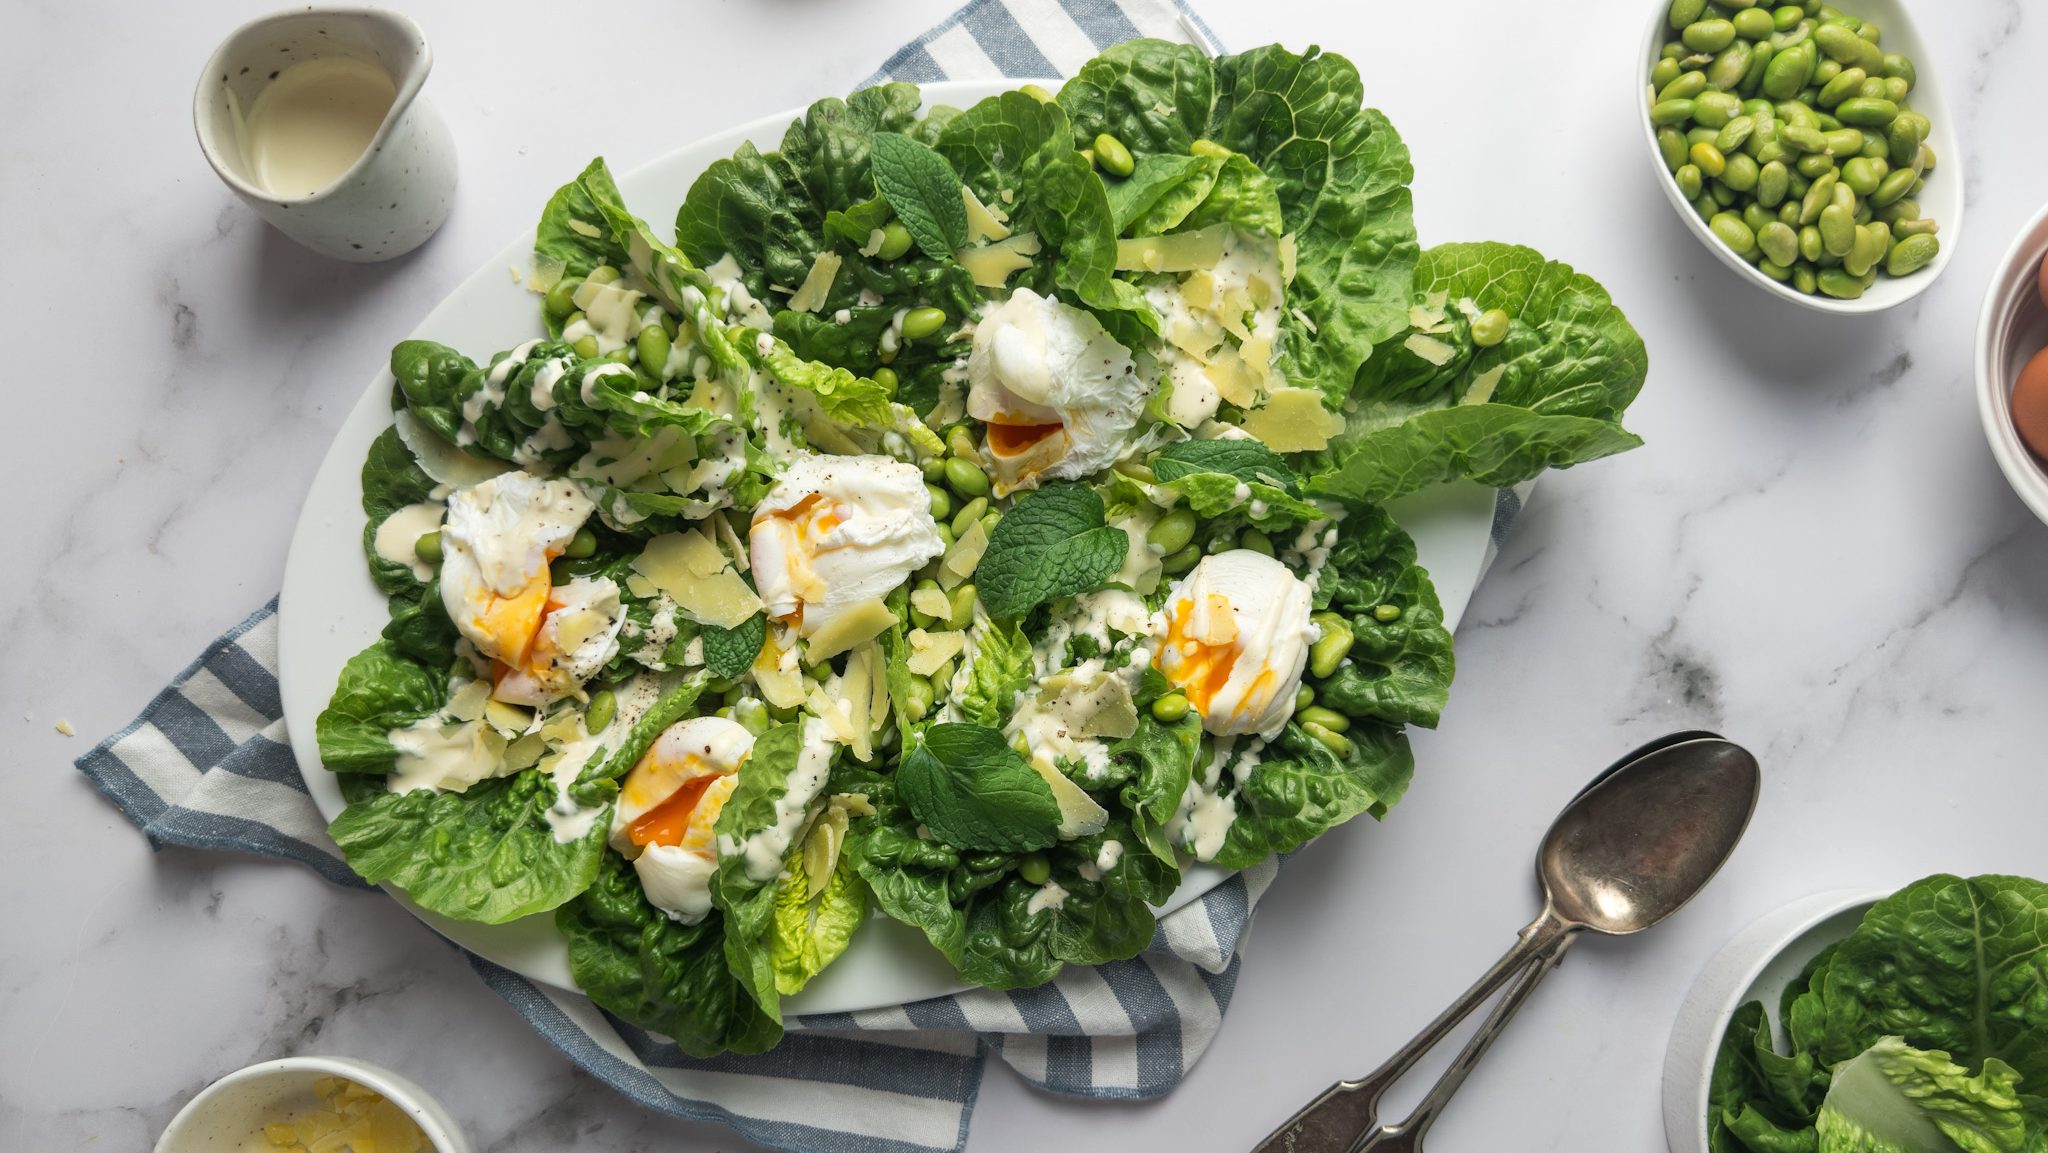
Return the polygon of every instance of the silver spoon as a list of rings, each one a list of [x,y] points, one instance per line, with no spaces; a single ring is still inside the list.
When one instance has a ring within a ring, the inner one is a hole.
[[[1490,1044],[1581,930],[1624,936],[1654,926],[1684,905],[1717,873],[1747,826],[1761,788],[1760,766],[1746,750],[1712,733],[1682,731],[1646,745],[1618,761],[1574,798],[1556,818],[1540,845],[1536,868],[1546,896],[1542,911],[1508,952],[1462,996],[1376,1071],[1359,1080],[1337,1082],[1258,1145],[1254,1153],[1347,1153],[1419,1151],[1423,1135]],[[1414,1112],[1395,1126],[1380,1128],[1377,1108],[1384,1094],[1453,1028],[1512,978],[1517,981]]]

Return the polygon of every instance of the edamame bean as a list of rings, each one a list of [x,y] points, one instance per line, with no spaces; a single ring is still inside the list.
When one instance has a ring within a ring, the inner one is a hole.
[[[1693,51],[1703,53],[1718,53],[1727,47],[1736,38],[1736,28],[1730,20],[1717,18],[1697,20],[1686,26],[1681,33],[1681,42]]]
[[[1708,91],[1693,99],[1693,119],[1700,126],[1718,131],[1740,113],[1741,103],[1739,98],[1726,92]]]
[[[1746,95],[1751,95],[1758,91],[1769,64],[1776,54],[1776,48],[1767,40],[1755,44],[1751,52],[1749,66],[1738,86],[1740,91]]]
[[[1902,105],[1911,90],[1911,84],[1902,78],[1896,77],[1885,77],[1883,81],[1883,96],[1897,104]]]
[[[973,624],[977,592],[976,586],[971,583],[961,585],[954,590],[949,598],[952,611],[947,620],[948,627],[953,630],[966,629]]]
[[[1178,575],[1192,569],[1203,558],[1199,546],[1191,544],[1175,552],[1168,554],[1161,560],[1162,572],[1168,576]]]
[[[1793,268],[1792,284],[1796,290],[1808,295],[1814,294],[1817,290],[1817,276],[1816,271],[1811,265],[1802,264]]]
[[[1689,145],[1684,135],[1673,128],[1663,127],[1657,130],[1658,147],[1668,171],[1675,171],[1686,162],[1686,153]]]
[[[1831,22],[1822,24],[1814,30],[1813,39],[1822,52],[1845,67],[1861,60],[1863,43],[1852,30],[1840,24]]]
[[[1310,646],[1309,671],[1318,679],[1325,679],[1334,674],[1351,649],[1355,640],[1350,623],[1336,612],[1322,612],[1315,615],[1312,620],[1320,630],[1319,638]]]
[[[1720,178],[1723,184],[1739,193],[1748,192],[1754,189],[1760,177],[1760,167],[1752,157],[1738,152],[1728,157],[1724,171]]]
[[[1841,63],[1831,59],[1823,59],[1818,62],[1810,79],[1810,83],[1815,87],[1823,87],[1839,75],[1843,67]]]
[[[1893,166],[1902,168],[1908,165],[1919,152],[1931,129],[1931,124],[1926,117],[1914,112],[1909,111],[1900,113],[1883,131],[1889,146],[1889,159]]]
[[[1305,723],[1301,726],[1303,731],[1322,744],[1338,757],[1348,757],[1353,750],[1353,744],[1348,738],[1321,725],[1313,723]]]
[[[1770,261],[1789,268],[1800,256],[1797,231],[1784,223],[1774,220],[1756,233],[1756,244]]]
[[[1275,555],[1275,550],[1271,540],[1266,534],[1255,529],[1247,529],[1239,535],[1238,544],[1239,548],[1255,552],[1270,557]]]
[[[589,360],[598,358],[599,352],[599,346],[595,335],[588,335],[579,338],[571,345],[572,349],[580,359]]]
[[[1762,94],[1773,100],[1788,100],[1798,95],[1805,85],[1812,66],[1807,45],[1780,46],[1766,69],[1761,87]]]
[[[1756,233],[1777,219],[1771,213],[1752,201],[1744,206],[1741,213],[1742,220],[1750,229],[1752,233]]]
[[[1828,147],[1826,137],[1818,128],[1802,124],[1788,124],[1778,132],[1778,139],[1798,152],[1806,154],[1824,154]]]
[[[1093,139],[1092,146],[1096,164],[1111,175],[1127,178],[1134,170],[1134,160],[1128,148],[1117,138],[1107,133],[1100,133]]]
[[[1818,226],[1825,251],[1833,256],[1845,258],[1852,252],[1857,236],[1857,232],[1852,213],[1838,204],[1831,204],[1818,215]]]
[[[1811,224],[1817,221],[1822,211],[1830,204],[1834,187],[1838,184],[1838,177],[1832,169],[1815,179],[1802,200],[1801,225]]]
[[[900,706],[911,721],[918,721],[928,715],[935,698],[934,689],[930,682],[924,678],[912,677],[902,686]]]
[[[1863,157],[1873,159],[1888,159],[1889,153],[1889,144],[1882,133],[1869,130],[1863,130],[1864,144],[1859,154]]]
[[[948,316],[943,309],[928,306],[912,309],[905,313],[900,324],[900,330],[905,341],[922,340],[935,335],[947,324]]]
[[[1859,96],[1844,101],[1835,109],[1835,115],[1846,125],[1881,128],[1891,123],[1899,114],[1899,107],[1889,99]]]
[[[948,486],[961,496],[971,499],[989,495],[990,483],[986,474],[971,462],[956,456],[947,461],[945,468]]]
[[[1318,725],[1332,732],[1342,733],[1348,730],[1351,725],[1350,719],[1342,714],[1322,706],[1312,705],[1298,711],[1294,715],[1295,719],[1305,725],[1310,724]]]
[[[1187,507],[1179,507],[1168,512],[1158,519],[1147,531],[1147,542],[1163,555],[1175,554],[1187,547],[1194,537],[1197,525],[1195,514]]]
[[[1795,171],[1810,181],[1821,177],[1835,170],[1836,166],[1832,157],[1824,152],[1817,152],[1800,157],[1795,163]]]
[[[1784,202],[1789,187],[1790,171],[1781,161],[1775,160],[1765,164],[1760,168],[1756,192],[1758,202],[1766,207],[1775,208]]]
[[[967,502],[951,519],[951,527],[956,539],[965,535],[973,524],[981,518],[989,509],[988,497],[975,497]]]
[[[1670,58],[1660,58],[1652,68],[1650,75],[1650,86],[1653,91],[1661,91],[1681,76],[1681,70],[1677,60]]]
[[[1723,209],[1733,206],[1737,198],[1733,190],[1728,188],[1718,180],[1713,180],[1707,198],[1715,204],[1717,209]]]
[[[1681,125],[1692,119],[1694,112],[1694,102],[1689,99],[1661,101],[1652,106],[1650,114],[1653,124],[1660,126],[1672,126]]]
[[[945,461],[943,457],[934,457],[927,460],[920,466],[924,478],[928,485],[936,485],[942,483],[946,477],[944,469]]]
[[[613,266],[601,264],[594,268],[586,275],[586,279],[592,283],[602,285],[614,283],[620,279],[620,271]]]
[[[1708,225],[1718,239],[1738,255],[1746,258],[1756,251],[1756,236],[1739,215],[1723,212],[1713,216]]]
[[[597,547],[597,541],[593,532],[587,528],[579,528],[565,548],[563,555],[573,559],[585,559],[594,555]]]
[[[1712,143],[1717,139],[1719,134],[1718,130],[1702,126],[1696,126],[1687,130],[1685,134],[1688,148],[1693,144],[1704,143]]]
[[[548,316],[557,319],[565,318],[575,311],[573,296],[583,282],[581,278],[570,277],[561,279],[547,291],[544,300],[544,309]]]
[[[1857,227],[1851,251],[1843,257],[1843,268],[1851,274],[1861,277],[1884,259],[1890,247],[1890,232],[1888,226],[1881,223],[1868,223]]]
[[[1043,853],[1033,852],[1021,860],[1017,870],[1020,878],[1030,885],[1045,885],[1052,875],[1050,863]]]
[[[1719,131],[1714,142],[1716,148],[1725,155],[1733,154],[1744,145],[1754,132],[1756,123],[1754,117],[1742,115],[1733,119]]]
[[[1851,300],[1860,298],[1867,288],[1861,278],[1850,275],[1844,268],[1823,268],[1818,274],[1817,281],[1818,290],[1823,294],[1834,298]]]
[[[430,565],[438,565],[443,559],[442,537],[439,529],[424,534],[417,538],[414,544],[414,553],[417,559]]]
[[[1879,184],[1888,173],[1889,167],[1885,161],[1859,156],[1842,165],[1839,179],[1857,195],[1866,197],[1875,192]]]
[[[1760,271],[1773,280],[1783,283],[1791,281],[1793,270],[1790,266],[1781,265],[1765,257],[1756,265]]]
[[[1880,26],[1865,19],[1856,29],[1858,37],[1874,45],[1881,42],[1881,31]]]
[[[666,378],[669,355],[672,346],[669,335],[656,323],[642,328],[635,341],[640,366],[650,375],[658,380]]]
[[[1705,72],[1708,84],[1725,92],[1737,89],[1748,74],[1754,50],[1747,41],[1737,40],[1716,56]]]
[[[1850,68],[1840,72],[1820,89],[1814,102],[1821,107],[1832,109],[1858,92],[1867,75],[1861,68]]]
[[[1864,142],[1861,131],[1854,128],[1841,128],[1825,132],[1824,136],[1828,145],[1828,156],[1839,158],[1844,158],[1859,155]]]
[[[1383,603],[1373,608],[1373,615],[1376,620],[1382,623],[1391,623],[1400,619],[1404,612],[1401,606],[1391,603]]]
[[[1484,311],[1471,322],[1470,335],[1475,345],[1482,348],[1490,348],[1499,345],[1507,336],[1511,319],[1505,310],[1496,308]],[[1693,189],[1688,195],[1688,199],[1698,194],[1700,170],[1695,166],[1688,165],[1694,169]]]
[[[1769,37],[1775,29],[1772,14],[1759,8],[1749,8],[1734,13],[1731,20],[1737,36],[1746,40],[1763,40]]]
[[[1884,178],[1870,198],[1873,205],[1880,208],[1888,206],[1907,196],[1918,178],[1918,173],[1911,167],[1894,171]]]
[[[1817,226],[1807,225],[1800,228],[1798,233],[1799,255],[1808,262],[1818,262],[1826,252]]]
[[[1174,724],[1185,718],[1190,710],[1189,702],[1185,695],[1177,692],[1166,694],[1154,699],[1150,706],[1150,710],[1154,719],[1164,724]]]
[[[882,227],[883,238],[877,256],[885,262],[892,262],[901,258],[908,253],[913,243],[913,239],[906,226],[897,220],[891,220]]]
[[[1671,0],[1667,14],[1667,24],[1673,31],[1682,31],[1700,18],[1706,6],[1706,0]]]
[[[1796,5],[1784,5],[1773,10],[1772,15],[1774,28],[1780,32],[1786,32],[1799,25],[1806,15],[1804,9]]]
[[[1831,193],[1831,203],[1842,208],[1846,211],[1854,213],[1860,204],[1860,198],[1846,185],[1838,182]]]
[[[1903,79],[1907,84],[1909,90],[1917,84],[1917,71],[1911,60],[1903,55],[1889,52],[1882,57],[1881,71],[1885,77]]]
[[[1316,696],[1312,688],[1304,682],[1298,686],[1294,701],[1293,708],[1296,712],[1316,702]]]
[[[1726,160],[1722,153],[1710,143],[1701,142],[1692,146],[1689,152],[1689,156],[1692,162],[1701,172],[1704,177],[1717,178],[1726,170]]]
[[[944,550],[949,551],[955,542],[955,538],[948,523],[938,523],[935,530],[941,541]]]
[[[1934,235],[1939,229],[1937,222],[1931,219],[1916,219],[1905,219],[1892,224],[1894,236],[1902,238],[1917,235]]]
[[[1799,204],[1796,199],[1788,199],[1779,205],[1776,215],[1776,220],[1796,230],[1798,226]]]
[[[928,483],[926,486],[928,494],[930,511],[935,521],[944,521],[949,519],[952,508],[951,498],[945,490],[937,485]]]
[[[880,385],[893,394],[899,386],[899,376],[891,367],[881,366],[875,369],[870,377],[876,384]]]
[[[1882,77],[1872,77],[1866,79],[1859,84],[1854,95],[1865,98],[1880,99],[1886,97],[1887,91]]]
[[[1708,220],[1722,208],[1711,195],[1704,194],[1691,200],[1691,206],[1703,223]]]
[[[1896,277],[1908,276],[1922,269],[1938,255],[1940,246],[1937,238],[1929,233],[1916,231],[1900,240],[1893,246],[1885,264],[1887,274]]]
[[[592,695],[585,710],[583,721],[586,732],[594,734],[605,729],[614,717],[616,712],[617,699],[613,690],[603,689]]]

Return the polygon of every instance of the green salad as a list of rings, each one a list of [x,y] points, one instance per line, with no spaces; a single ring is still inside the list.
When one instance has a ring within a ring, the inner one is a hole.
[[[1270,47],[1212,60],[1188,46],[1136,40],[1096,57],[1056,94],[1025,88],[961,108],[925,107],[914,85],[890,84],[814,104],[771,153],[747,145],[700,175],[667,231],[632,214],[600,160],[553,195],[540,220],[533,260],[541,334],[482,360],[425,340],[393,349],[394,417],[362,468],[365,554],[391,611],[380,641],[348,662],[317,735],[350,803],[330,829],[356,871],[449,918],[495,923],[552,911],[580,986],[600,1007],[701,1053],[763,1051],[781,1037],[781,1004],[834,960],[875,911],[919,928],[968,983],[1011,989],[1140,952],[1189,861],[1242,868],[1400,800],[1414,770],[1405,727],[1436,725],[1453,673],[1451,641],[1431,581],[1383,502],[1453,478],[1503,486],[1637,445],[1618,421],[1647,372],[1644,345],[1598,284],[1529,250],[1502,244],[1417,245],[1407,150],[1342,57]]]
[[[1873,906],[1854,933],[1823,951],[1783,993],[1777,1015],[1791,1051],[1780,1049],[1761,1001],[1738,1009],[1718,1053],[1710,1088],[1710,1147],[1718,1153],[2036,1153],[2048,1150],[2048,884],[2020,877],[1936,875],[1916,883]]]

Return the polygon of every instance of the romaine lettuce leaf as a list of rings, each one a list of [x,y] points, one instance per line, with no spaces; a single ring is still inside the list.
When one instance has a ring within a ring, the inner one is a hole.
[[[556,925],[568,940],[571,974],[578,988],[602,1009],[640,1027],[667,1035],[692,1057],[707,1058],[722,1052],[757,1053],[771,1049],[782,1037],[781,1026],[758,1006],[724,964],[724,919],[717,910],[695,925],[682,926],[648,903],[631,865],[615,854],[605,853],[594,884],[556,912]]]
[[[380,556],[374,544],[378,529],[391,514],[406,506],[427,500],[436,483],[419,466],[411,450],[401,441],[396,428],[388,428],[374,440],[361,470],[362,507],[366,516],[363,544],[372,579],[389,596],[411,596],[421,586],[409,565],[389,561]]]
[[[2027,1145],[2027,1128],[2016,1087],[2021,1079],[2012,1068],[1994,1057],[1986,1060],[1980,1073],[1972,1077],[1943,1052],[1915,1050],[1898,1037],[1889,1035],[1837,1068],[1815,1123],[1820,1153],[2020,1153]]]
[[[1414,542],[1383,508],[1354,507],[1338,526],[1338,539],[1319,578],[1314,597],[1315,609],[1339,612],[1349,621],[1355,639],[1344,666],[1319,690],[1319,702],[1349,716],[1434,728],[1446,703],[1455,668],[1451,633],[1444,627],[1441,604],[1426,572],[1418,565]],[[1393,620],[1380,620],[1375,610],[1388,605],[1400,611]]]
[[[1340,756],[1290,721],[1233,794],[1236,815],[1213,861],[1226,868],[1247,868],[1275,853],[1288,852],[1363,813],[1381,817],[1403,796],[1413,773],[1413,757],[1404,731],[1396,725],[1372,721],[1357,723],[1343,735],[1350,747]]]
[[[869,913],[869,892],[850,855],[842,851],[822,891],[812,894],[810,880],[804,869],[788,868],[776,884],[769,955],[780,995],[793,996],[842,954]]]
[[[390,640],[382,639],[346,662],[335,691],[316,721],[315,732],[323,765],[336,773],[389,774],[398,755],[387,734],[439,710],[448,696],[448,674],[445,665],[429,667],[401,652]]]
[[[711,883],[712,902],[725,917],[725,958],[730,971],[770,1019],[780,1024],[781,1011],[772,946],[774,930],[777,882],[782,870],[762,878],[753,867],[754,852],[741,852],[739,847],[778,826],[793,774],[798,770],[805,743],[801,724],[776,725],[758,737],[740,770],[738,783],[719,814],[715,826],[720,847],[718,867]],[[792,837],[790,849],[801,849],[801,835]],[[808,802],[813,813],[821,802]]]
[[[353,869],[368,882],[395,884],[420,906],[453,919],[496,924],[556,908],[587,888],[596,876],[609,822],[600,818],[577,840],[558,842],[546,814],[557,798],[553,780],[536,769],[485,780],[460,793],[420,790],[398,794],[367,783],[352,788],[351,803],[328,827]]]

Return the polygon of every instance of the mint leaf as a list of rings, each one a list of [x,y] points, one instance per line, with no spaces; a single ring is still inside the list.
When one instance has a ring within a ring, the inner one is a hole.
[[[1064,483],[1039,489],[1024,496],[996,526],[977,572],[980,599],[992,618],[1016,620],[1041,603],[1098,588],[1122,567],[1130,544],[1126,533],[1107,527],[1103,503],[1093,488],[1077,483]]]
[[[1004,852],[1028,852],[1055,844],[1061,814],[1048,784],[1013,750],[999,730],[968,724],[947,723],[931,726],[920,745],[904,758],[896,774],[897,793],[914,816],[939,840],[959,848]]]
[[[875,132],[870,140],[871,169],[876,184],[922,251],[935,260],[952,260],[952,253],[967,244],[966,208],[961,194],[962,182],[950,164],[932,148],[897,132]]]
[[[762,613],[757,614],[730,629],[709,625],[702,627],[703,653],[707,671],[714,677],[722,679],[737,678],[750,668],[764,643],[766,632],[766,618]]]
[[[1263,483],[1292,494],[1298,491],[1294,473],[1278,454],[1256,439],[1239,438],[1224,440],[1198,440],[1175,443],[1159,451],[1151,462],[1156,479],[1162,483],[1200,472],[1224,473],[1244,482]]]

